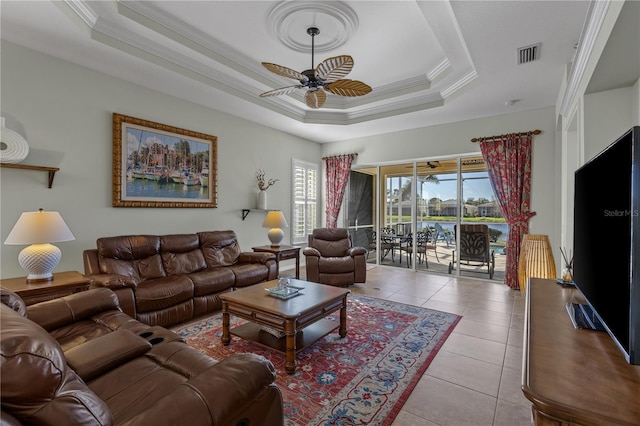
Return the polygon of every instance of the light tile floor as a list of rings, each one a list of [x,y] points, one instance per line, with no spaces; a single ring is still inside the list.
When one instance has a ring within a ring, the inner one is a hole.
[[[352,292],[462,315],[463,317],[436,356],[407,401],[392,426],[432,426],[436,425],[467,426],[475,425],[500,426],[531,425],[531,405],[521,391],[522,350],[524,322],[524,298],[520,291],[513,290],[501,283],[453,277],[448,275],[439,275],[387,267],[377,267],[367,271],[367,283],[350,286]]]

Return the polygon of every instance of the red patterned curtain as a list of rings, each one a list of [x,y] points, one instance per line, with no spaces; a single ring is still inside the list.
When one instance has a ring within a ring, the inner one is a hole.
[[[486,164],[490,181],[503,215],[509,227],[508,240],[506,250],[506,261],[505,282],[510,288],[518,289],[518,263],[523,235],[529,231],[529,221],[536,213],[530,211],[532,137],[528,135],[513,134],[486,141],[480,141],[480,146],[483,157]]]
[[[357,154],[349,154],[330,157],[325,157],[326,167],[326,192],[327,196],[326,205],[326,226],[329,228],[335,228],[337,225],[337,220],[344,195],[348,181],[352,163]]]

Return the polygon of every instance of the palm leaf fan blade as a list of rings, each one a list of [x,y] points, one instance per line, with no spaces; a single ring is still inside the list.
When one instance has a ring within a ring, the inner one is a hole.
[[[317,90],[311,90],[307,91],[305,95],[305,99],[306,105],[313,109],[317,109],[322,107],[326,101],[327,97],[326,92],[320,88]]]
[[[297,89],[305,87],[301,85],[292,85],[294,86],[289,86],[280,88],[265,92],[261,94],[260,93],[260,97],[265,97],[276,96],[285,95],[290,93]]]
[[[346,75],[350,73],[354,65],[354,62],[351,56],[347,55],[339,55],[341,56],[332,57],[325,60],[318,65],[315,70],[315,76],[320,80],[328,82],[335,81],[346,76]]]
[[[281,76],[298,80],[302,82],[307,80],[308,78],[301,73],[292,69],[277,64],[262,62],[262,64],[265,68],[274,73]]]
[[[350,97],[361,96],[368,94],[372,91],[371,87],[364,83],[356,80],[342,79],[328,84],[324,86],[328,91],[332,93],[337,95]]]

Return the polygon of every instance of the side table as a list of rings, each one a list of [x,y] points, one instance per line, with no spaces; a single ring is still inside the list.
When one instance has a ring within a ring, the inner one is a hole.
[[[276,246],[266,245],[264,246],[252,247],[254,252],[267,252],[275,254],[276,258],[277,270],[277,274],[279,274],[279,263],[281,260],[296,259],[296,271],[295,278],[298,279],[300,278],[300,253],[301,247],[297,246],[284,245]]]
[[[0,280],[0,285],[5,288],[14,292],[20,296],[28,306],[40,302],[62,297],[74,293],[88,290],[93,280],[75,271],[67,271],[65,272],[53,273],[53,280],[41,283],[26,283],[26,277],[4,279]]]

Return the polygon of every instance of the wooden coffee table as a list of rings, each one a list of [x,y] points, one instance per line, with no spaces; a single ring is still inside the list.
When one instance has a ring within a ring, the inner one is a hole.
[[[222,344],[230,345],[232,334],[260,345],[284,353],[286,357],[285,371],[290,374],[294,373],[296,368],[296,354],[338,328],[340,337],[345,337],[347,333],[347,296],[351,292],[347,289],[292,279],[290,284],[297,287],[304,287],[297,296],[283,300],[269,294],[265,289],[278,286],[276,280],[266,282],[219,295],[222,300],[223,325]],[[230,329],[230,314],[249,321],[243,325]],[[325,318],[340,309],[340,323]]]

